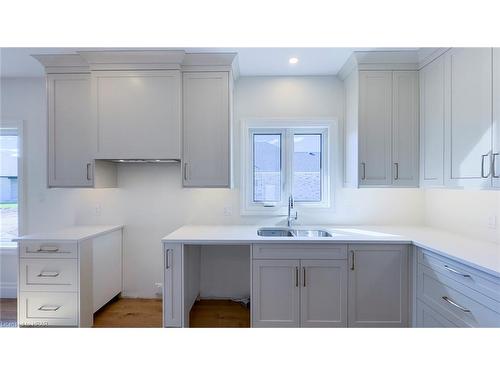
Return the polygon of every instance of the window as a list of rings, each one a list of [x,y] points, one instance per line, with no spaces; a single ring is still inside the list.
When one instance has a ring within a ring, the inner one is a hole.
[[[247,122],[243,128],[242,181],[242,193],[245,203],[242,207],[242,214],[261,214],[266,212],[277,214],[282,214],[288,203],[288,197],[292,195],[298,207],[330,207],[330,186],[328,164],[328,135],[331,124],[327,123],[304,121],[259,121]]]
[[[16,245],[10,241],[19,235],[18,185],[19,184],[18,177],[19,140],[18,129],[15,127],[6,127],[3,123],[0,129],[0,229],[0,247],[12,247]]]
[[[281,151],[282,147],[282,138],[281,134],[253,134],[253,202],[277,202],[281,201],[282,169]]]

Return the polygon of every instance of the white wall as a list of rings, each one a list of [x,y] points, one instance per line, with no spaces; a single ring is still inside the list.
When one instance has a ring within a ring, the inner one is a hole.
[[[466,190],[436,189],[430,189],[425,191],[425,221],[427,225],[468,236],[489,241],[500,242],[499,220],[500,218],[500,192],[496,191]],[[489,222],[491,217],[496,217],[496,228],[489,228]]]
[[[45,85],[43,79],[23,79],[2,79],[1,119],[25,120],[25,132],[27,204],[27,229],[30,233],[51,230],[74,224],[122,223],[126,226],[124,234],[124,294],[129,296],[155,297],[154,283],[162,280],[160,238],[184,224],[250,224],[254,223],[271,224],[283,222],[284,218],[240,217],[239,212],[239,171],[236,167],[236,189],[181,189],[180,165],[120,165],[118,169],[118,189],[46,189],[46,152]],[[262,78],[242,78],[236,83],[235,102],[235,166],[239,166],[239,126],[241,118],[270,117],[336,117],[342,125],[343,115],[343,84],[335,77],[266,77]],[[334,209],[318,211],[314,213],[299,212],[299,223],[372,224],[422,224],[424,220],[424,192],[417,189],[345,189],[337,186]],[[249,273],[242,252],[239,271]],[[206,282],[202,289],[213,293],[216,284]],[[340,184],[341,159],[339,159],[335,181]],[[233,216],[224,216],[224,207],[232,207]],[[96,206],[100,206],[100,214],[96,215]],[[210,264],[210,260],[205,257],[204,264]],[[239,285],[235,295],[241,292]]]

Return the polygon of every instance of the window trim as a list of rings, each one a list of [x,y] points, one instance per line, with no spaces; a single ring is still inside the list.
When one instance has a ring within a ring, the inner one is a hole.
[[[336,120],[331,118],[325,119],[295,119],[246,119],[241,121],[241,184],[240,188],[241,196],[240,215],[272,215],[281,216],[287,214],[287,206],[288,196],[291,191],[293,182],[293,153],[288,151],[293,148],[293,134],[322,134],[322,156],[321,160],[322,186],[322,202],[296,202],[296,207],[301,210],[314,209],[330,209],[333,205],[333,194],[332,189],[334,177],[334,162],[329,148],[336,144],[334,139],[337,124]],[[253,147],[250,143],[255,133],[282,134],[282,172],[284,179],[282,176],[282,188],[281,201],[272,206],[266,206],[262,204],[253,202]]]
[[[19,120],[0,120],[0,129],[16,129],[18,138],[18,149],[19,153],[18,162],[18,236],[24,235],[26,227],[25,226],[25,208],[26,196],[24,180],[24,157],[25,159],[23,144],[24,146],[24,130],[23,121]],[[2,242],[0,239],[0,249],[10,249],[17,248],[17,243],[13,242]]]

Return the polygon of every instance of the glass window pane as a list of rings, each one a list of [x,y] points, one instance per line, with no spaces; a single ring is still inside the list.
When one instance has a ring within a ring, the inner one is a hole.
[[[281,188],[282,184],[281,177],[281,134],[253,134],[253,198],[254,202],[279,202],[281,199]]]
[[[293,196],[296,201],[309,202],[318,202],[322,200],[321,181],[322,140],[322,134],[294,134],[294,141],[293,166]]]
[[[18,190],[17,186],[18,182],[17,178],[18,174],[17,168],[18,148],[18,137],[15,135],[10,135],[14,132],[8,132],[2,131],[0,138],[0,228],[0,242],[6,243],[6,245],[11,245],[10,240],[18,236]],[[7,135],[4,133],[12,133]]]

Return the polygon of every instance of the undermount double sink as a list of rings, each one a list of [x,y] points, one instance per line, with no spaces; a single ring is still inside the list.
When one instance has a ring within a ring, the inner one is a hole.
[[[262,237],[307,237],[311,238],[322,237],[333,237],[332,234],[324,230],[316,229],[303,229],[281,228],[261,228],[257,230],[257,234]]]

